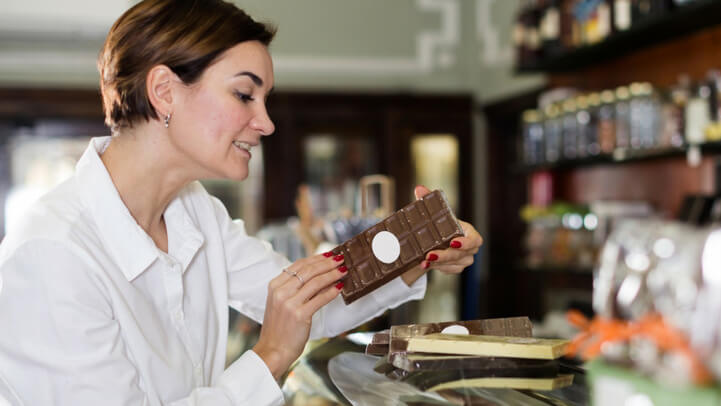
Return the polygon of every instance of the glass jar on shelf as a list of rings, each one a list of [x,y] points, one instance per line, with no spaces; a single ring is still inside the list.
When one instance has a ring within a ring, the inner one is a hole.
[[[547,106],[544,110],[544,129],[545,151],[545,158],[546,162],[556,162],[562,157],[563,137],[563,130],[561,114],[561,106],[555,102]]]
[[[630,125],[630,144],[632,149],[652,149],[658,146],[661,133],[660,118],[661,118],[659,102],[653,87],[650,83],[645,82],[641,83],[633,83],[630,87],[631,98],[629,103]]]
[[[612,154],[616,144],[616,137],[615,130],[616,126],[615,119],[615,105],[616,99],[613,91],[609,90],[603,90],[600,95],[601,103],[599,109],[597,110],[598,136],[601,153],[606,154]]]
[[[707,82],[700,82],[695,87],[685,107],[684,117],[685,121],[685,134],[686,142],[690,145],[698,145],[706,141],[705,131],[711,120],[710,112],[711,108],[710,100],[711,96],[711,89]]]
[[[624,153],[630,146],[630,106],[629,102],[630,96],[630,92],[627,86],[621,86],[616,89],[615,94],[616,101],[615,106],[615,148],[614,153],[618,153],[617,151]]]
[[[577,108],[576,103],[573,99],[568,99],[563,102],[562,132],[563,146],[563,159],[575,159],[578,155],[577,151],[578,141],[578,132],[576,112]]]
[[[524,161],[526,164],[533,165],[542,163],[544,159],[545,151],[543,143],[544,134],[543,133],[543,125],[541,121],[541,116],[539,110],[525,110],[522,117],[523,123],[522,135],[524,150]]]
[[[681,148],[684,142],[683,137],[683,115],[684,107],[687,101],[688,95],[683,89],[671,88],[666,94],[663,101],[661,109],[662,120],[661,129],[661,133],[659,141],[659,147],[668,149]]]
[[[588,97],[589,111],[590,115],[589,120],[590,118],[589,130],[587,134],[587,151],[589,156],[596,156],[601,153],[599,137],[599,113],[601,105],[601,100],[600,93],[596,92],[592,92]]]
[[[588,152],[589,141],[591,130],[591,124],[588,97],[584,95],[580,95],[575,98],[576,110],[575,114],[576,118],[577,143],[576,148],[576,156],[579,158],[583,158],[589,155]]]

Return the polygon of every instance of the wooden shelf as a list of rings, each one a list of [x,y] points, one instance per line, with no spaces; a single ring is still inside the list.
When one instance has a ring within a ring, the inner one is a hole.
[[[568,72],[605,62],[640,49],[682,37],[711,26],[721,25],[721,1],[713,0],[703,0],[673,9],[658,17],[640,21],[627,30],[613,34],[603,41],[597,44],[580,47],[555,56],[542,59],[533,65],[521,66],[516,67],[516,73],[561,72]]]
[[[571,169],[603,165],[618,165],[629,163],[667,159],[684,157],[688,154],[689,147],[657,150],[641,150],[637,151],[629,150],[618,152],[614,154],[608,154],[572,160],[564,160],[551,163],[546,163],[534,165],[525,165],[521,164],[514,168],[514,171],[518,173],[529,173],[546,170]],[[721,153],[721,142],[709,142],[700,145],[702,154],[717,154]]]

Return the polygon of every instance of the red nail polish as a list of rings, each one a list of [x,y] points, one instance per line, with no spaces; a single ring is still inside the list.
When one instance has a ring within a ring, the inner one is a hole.
[[[341,255],[337,255],[334,257],[332,258],[336,261],[341,261],[345,258],[344,257],[341,253]]]
[[[332,252],[326,252],[322,254],[324,255],[323,256],[328,258],[334,255],[333,254]]]
[[[434,254],[430,254],[427,259],[429,261],[436,261],[438,259],[438,255]]]
[[[342,281],[340,282],[339,282],[334,286],[339,290],[341,290],[343,288],[344,284]]]
[[[338,270],[343,273],[347,272],[348,269],[347,266],[343,265],[339,267]]]
[[[427,261],[423,261],[421,266],[423,270],[424,269],[428,269],[429,265],[429,262]]]
[[[452,241],[450,245],[451,248],[453,248],[457,249],[462,247],[462,243],[458,241]]]

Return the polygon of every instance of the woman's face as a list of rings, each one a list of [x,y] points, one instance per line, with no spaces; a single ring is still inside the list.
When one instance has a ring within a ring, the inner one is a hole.
[[[265,102],[274,82],[272,62],[266,47],[258,41],[242,42],[225,52],[220,59],[206,69],[197,82],[190,86],[177,86],[178,91],[172,94],[179,96],[179,100],[173,100],[173,108],[169,131],[170,140],[180,153],[178,164],[191,170],[191,177],[197,179],[210,178],[245,179],[248,175],[249,162],[254,148],[260,144],[260,137],[274,133],[274,125],[267,114]]]

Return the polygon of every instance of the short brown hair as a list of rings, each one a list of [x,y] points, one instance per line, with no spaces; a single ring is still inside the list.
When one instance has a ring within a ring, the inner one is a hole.
[[[127,10],[114,24],[110,30],[98,59],[98,67],[100,74],[100,84],[106,123],[114,132],[123,127],[131,127],[136,121],[159,118],[146,93],[146,77],[152,67],[161,64],[167,65],[185,84],[193,84],[208,67],[225,51],[242,42],[256,40],[268,46],[275,35],[275,28],[255,21],[243,11],[232,4],[221,0],[144,0]]]

